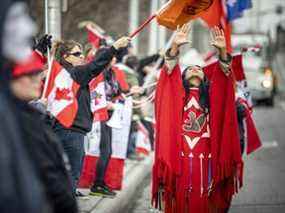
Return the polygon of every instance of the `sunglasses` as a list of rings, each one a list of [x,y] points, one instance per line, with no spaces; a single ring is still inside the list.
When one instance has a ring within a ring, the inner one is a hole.
[[[72,55],[76,57],[80,57],[82,54],[82,52],[78,51],[79,52],[69,53],[69,55]]]

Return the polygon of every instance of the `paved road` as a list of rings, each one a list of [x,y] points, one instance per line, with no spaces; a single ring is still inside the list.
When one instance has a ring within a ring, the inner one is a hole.
[[[262,107],[257,107],[255,110],[254,117],[263,142],[263,148],[258,151],[251,156],[245,158],[246,165],[245,178],[245,186],[235,198],[230,213],[281,213],[285,212],[285,142],[285,102],[277,101],[276,107],[272,108]],[[150,178],[147,178],[140,188],[130,207],[126,212],[131,213],[142,213],[155,212],[150,207]]]

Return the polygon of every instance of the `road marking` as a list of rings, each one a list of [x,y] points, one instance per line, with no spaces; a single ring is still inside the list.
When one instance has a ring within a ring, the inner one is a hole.
[[[285,112],[285,102],[283,101],[282,101],[279,103],[281,107]]]
[[[262,148],[274,148],[278,147],[278,142],[276,141],[264,141],[262,144]]]

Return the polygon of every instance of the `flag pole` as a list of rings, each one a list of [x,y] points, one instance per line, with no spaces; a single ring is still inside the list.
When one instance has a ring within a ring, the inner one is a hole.
[[[134,37],[146,27],[154,18],[156,18],[157,15],[155,14],[153,15],[152,15],[144,22],[133,32],[128,36],[132,38]]]
[[[49,83],[51,73],[52,69],[52,65],[54,58],[54,56],[52,55],[50,60],[50,64],[49,64],[46,78],[43,91],[41,99],[45,99],[46,94],[48,85]]]
[[[48,15],[48,1],[50,0],[45,0],[45,34],[49,34],[49,30]],[[47,56],[48,66],[50,66],[50,51],[48,47],[47,49]]]
[[[48,69],[46,79],[44,84],[44,88],[43,90],[41,99],[44,99],[46,94],[46,92],[48,85],[49,79],[50,77],[52,64],[51,64],[53,60],[53,56],[51,60],[51,57],[50,50],[47,46],[47,59]],[[48,15],[48,1],[50,0],[45,0],[45,11],[44,9],[45,13],[45,34],[49,34],[49,30]]]
[[[164,10],[171,2],[172,1],[169,1],[161,7],[156,13],[156,14],[154,14],[149,17],[133,32],[130,35],[129,33],[129,37],[133,38],[134,37],[140,32],[154,19],[158,16],[159,13],[160,15],[160,12]]]

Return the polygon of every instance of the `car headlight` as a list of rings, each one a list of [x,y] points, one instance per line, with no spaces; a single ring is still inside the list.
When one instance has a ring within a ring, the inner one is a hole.
[[[261,84],[262,84],[263,87],[269,89],[267,88],[271,88],[272,84],[271,80],[270,80],[267,79],[263,80]]]

